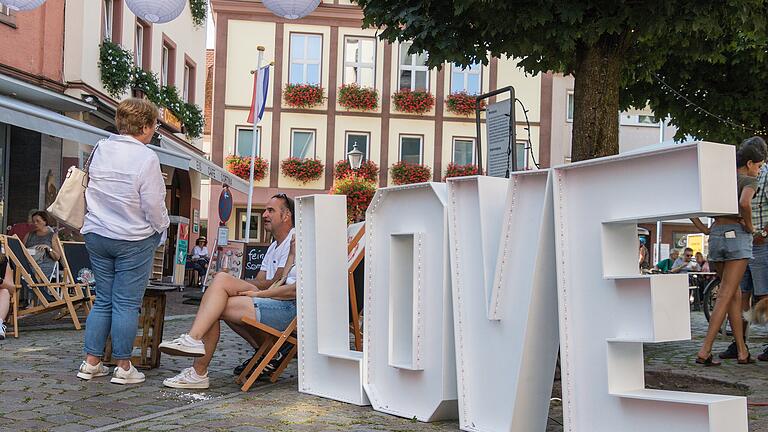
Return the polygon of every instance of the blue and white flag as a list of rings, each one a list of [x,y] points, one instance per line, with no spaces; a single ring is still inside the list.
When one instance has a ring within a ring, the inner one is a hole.
[[[252,101],[248,122],[254,124],[254,126],[262,119],[266,105],[269,81],[269,70],[270,66],[265,66],[258,69],[257,73],[255,74]]]

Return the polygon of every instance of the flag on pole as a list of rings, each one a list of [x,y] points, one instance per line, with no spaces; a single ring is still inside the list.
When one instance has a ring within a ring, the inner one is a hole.
[[[247,121],[255,125],[262,119],[266,105],[269,81],[269,66],[265,66],[260,68],[259,68],[254,78],[254,85],[252,98],[252,102],[248,119]]]

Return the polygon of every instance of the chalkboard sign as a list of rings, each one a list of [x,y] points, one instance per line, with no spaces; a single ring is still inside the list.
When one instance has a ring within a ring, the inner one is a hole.
[[[243,279],[255,279],[260,269],[264,257],[269,247],[269,244],[250,244],[245,246],[244,260],[244,264],[242,275]]]

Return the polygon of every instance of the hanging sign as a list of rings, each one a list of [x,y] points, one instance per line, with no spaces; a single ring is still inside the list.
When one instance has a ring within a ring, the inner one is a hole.
[[[231,216],[233,207],[233,198],[229,189],[226,185],[223,188],[219,198],[218,207],[219,217],[222,224],[224,224],[228,221]]]

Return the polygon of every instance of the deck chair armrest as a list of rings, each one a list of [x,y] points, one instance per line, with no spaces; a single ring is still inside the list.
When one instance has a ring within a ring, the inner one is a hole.
[[[275,329],[260,322],[253,318],[244,315],[241,319],[242,322],[250,326],[267,333],[272,335],[276,337],[281,337],[283,333]]]

